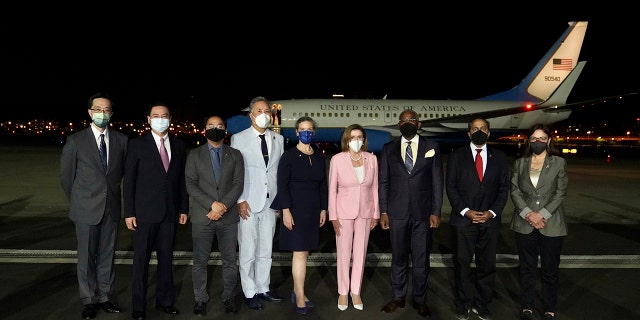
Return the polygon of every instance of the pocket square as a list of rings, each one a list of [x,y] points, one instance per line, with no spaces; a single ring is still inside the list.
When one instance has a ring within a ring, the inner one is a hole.
[[[435,154],[435,153],[434,149],[431,149],[425,153],[425,158],[433,157]]]

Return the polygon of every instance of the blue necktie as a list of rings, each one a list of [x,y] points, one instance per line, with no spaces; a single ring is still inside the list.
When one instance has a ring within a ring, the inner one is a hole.
[[[258,136],[261,138],[261,147],[264,160],[266,167],[268,164],[269,158],[267,146],[265,136],[265,134],[262,134]]]
[[[411,141],[407,141],[407,144],[405,156],[405,165],[408,173],[412,173],[411,172],[413,168],[413,158],[411,145]]]
[[[221,173],[221,165],[219,152],[220,148],[212,148],[211,150],[213,151],[212,156],[212,160],[214,173],[214,177],[217,183],[219,181]]]
[[[102,165],[104,170],[106,171],[107,169],[107,151],[106,144],[104,139],[105,135],[104,134],[100,134],[100,146],[99,148]]]

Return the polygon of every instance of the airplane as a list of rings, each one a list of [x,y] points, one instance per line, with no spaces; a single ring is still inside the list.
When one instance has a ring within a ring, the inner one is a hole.
[[[450,140],[467,141],[468,122],[476,117],[482,117],[490,121],[492,134],[491,138],[495,138],[529,128],[536,123],[550,124],[569,118],[573,108],[604,99],[567,104],[567,99],[586,63],[578,60],[587,27],[589,21],[570,21],[567,29],[519,84],[508,90],[473,100],[416,100],[382,99],[297,99],[272,101],[272,120],[271,129],[282,134],[286,141],[298,141],[294,129],[296,120],[302,116],[311,116],[318,124],[319,128],[315,136],[315,141],[332,142],[339,147],[342,133],[345,127],[356,122],[367,130],[368,151],[378,154],[382,149],[383,144],[401,135],[397,126],[400,113],[406,109],[414,109],[421,119],[420,135],[429,136],[437,141]],[[241,115],[234,115],[227,120],[227,130],[231,135],[250,126],[249,108],[244,108]]]

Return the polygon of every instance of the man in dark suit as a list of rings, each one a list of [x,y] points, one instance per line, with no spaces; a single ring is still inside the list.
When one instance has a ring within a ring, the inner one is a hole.
[[[236,260],[237,240],[239,216],[237,202],[244,188],[244,160],[240,151],[224,144],[224,140],[226,136],[226,123],[221,117],[213,116],[207,118],[204,125],[207,143],[191,151],[187,157],[186,172],[186,184],[188,192],[194,202],[191,217],[194,261],[192,271],[192,279],[195,299],[194,314],[206,315],[206,305],[209,300],[209,296],[207,292],[207,269],[213,241],[216,235],[222,260],[222,272],[223,288],[221,297],[227,313],[238,313],[235,297],[239,274]]]
[[[151,106],[147,116],[151,129],[151,133],[132,139],[129,144],[125,167],[124,188],[124,202],[125,220],[127,228],[134,231],[134,252],[132,281],[133,305],[132,318],[144,320],[145,316],[149,261],[153,250],[157,252],[157,278],[155,304],[156,308],[168,314],[178,314],[178,310],[174,305],[176,300],[174,287],[172,265],[174,238],[177,227],[176,223],[186,224],[189,205],[189,197],[185,185],[186,146],[183,141],[168,134],[171,116],[168,106],[163,103],[156,103]]]
[[[128,140],[128,136],[107,127],[113,111],[111,98],[106,93],[97,93],[88,99],[88,113],[92,120],[90,127],[69,136],[63,148],[60,161],[60,183],[70,203],[69,216],[75,225],[77,241],[77,273],[80,299],[85,307],[82,313],[82,319],[92,319],[96,317],[96,310],[102,309],[110,313],[120,313],[121,309],[116,303],[109,301],[109,295],[113,294],[115,277],[114,257],[118,226],[121,216],[121,185]]]
[[[501,226],[501,216],[509,195],[509,168],[506,156],[502,151],[488,147],[486,142],[490,134],[490,123],[484,119],[476,118],[468,123],[470,144],[456,149],[449,155],[447,162],[446,191],[452,209],[450,223],[453,228],[455,244],[453,260],[455,277],[454,302],[457,319],[464,320],[469,319],[469,313],[472,309],[483,320],[492,319],[492,315],[487,306],[491,301],[496,268],[496,252]],[[475,269],[473,273],[470,264],[475,253]]]
[[[421,317],[430,318],[431,312],[427,304],[428,281],[430,268],[429,260],[433,234],[432,229],[439,228],[444,188],[444,175],[440,151],[436,143],[418,135],[417,131],[421,126],[418,115],[415,111],[407,109],[400,114],[398,126],[403,136],[385,144],[380,155],[379,168],[379,184],[380,224],[383,230],[390,230],[392,254],[391,281],[393,293],[392,298],[381,310],[385,313],[391,313],[405,306],[407,291],[408,260],[411,253],[412,265],[412,284],[413,306]]]

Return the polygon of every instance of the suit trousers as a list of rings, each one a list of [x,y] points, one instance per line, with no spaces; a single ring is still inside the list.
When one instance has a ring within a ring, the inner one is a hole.
[[[245,220],[241,218],[238,227],[239,265],[239,270],[242,287],[245,297],[250,298],[259,293],[263,293],[269,291],[270,279],[270,271],[272,264],[272,258],[273,238],[275,233],[276,223],[275,211],[267,206],[260,212],[251,212],[249,217]]]
[[[219,221],[212,221],[208,224],[204,225],[197,223],[192,223],[193,257],[192,278],[195,300],[199,302],[208,302],[210,298],[207,292],[207,278],[208,264],[215,236],[218,242],[218,246],[222,260],[222,274],[223,288],[221,298],[224,301],[235,296],[235,291],[238,281],[238,269],[236,260],[238,227],[237,223],[225,224]]]
[[[555,312],[557,307],[559,283],[559,273],[560,255],[562,247],[563,236],[557,237],[550,237],[542,235],[536,228],[531,233],[527,234],[515,233],[515,238],[517,246],[519,259],[519,268],[521,292],[521,305],[523,309],[534,309],[537,266],[538,266],[538,256],[540,256],[541,274],[541,298],[543,306],[543,312]]]
[[[338,295],[346,295],[350,292],[354,294],[360,295],[367,251],[368,241],[371,228],[370,229],[371,218],[357,218],[355,219],[338,219],[341,225],[340,236],[336,236],[336,265],[337,269],[338,291]],[[351,274],[349,271],[351,266]]]
[[[455,279],[455,303],[456,307],[468,309],[473,307],[486,308],[492,299],[493,287],[496,271],[496,250],[499,237],[500,236],[498,227],[489,227],[485,224],[472,224],[468,226],[461,227],[455,226],[453,228],[456,245],[453,258]],[[471,261],[475,254],[475,269],[471,269]]]
[[[157,274],[155,304],[159,307],[172,306],[175,304],[175,291],[172,266],[173,256],[173,249],[176,226],[175,223],[162,222],[160,223],[139,223],[134,233],[134,252],[132,282],[132,303],[133,311],[145,311],[147,301],[146,296],[148,284],[148,275],[149,263],[152,251],[155,249],[157,258]]]
[[[402,300],[406,299],[408,278],[408,266],[409,256],[411,256],[412,268],[412,294],[414,303],[421,305],[426,303],[428,288],[428,282],[430,271],[430,253],[432,245],[432,238],[433,234],[428,220],[416,220],[411,217],[404,219],[390,219],[390,236],[392,252],[391,281],[393,292],[393,299]]]
[[[75,223],[77,243],[77,277],[79,285],[79,296],[81,301],[84,305],[105,302],[109,299],[109,295],[113,293],[114,289],[115,274],[114,257],[118,226],[118,223],[106,214],[97,225],[91,225],[79,223]]]

